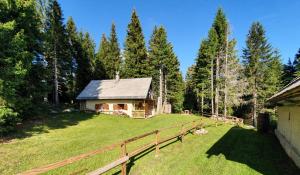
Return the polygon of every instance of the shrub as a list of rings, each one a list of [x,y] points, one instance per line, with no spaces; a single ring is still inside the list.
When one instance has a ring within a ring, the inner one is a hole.
[[[18,113],[14,112],[12,109],[5,107],[0,107],[0,136],[5,134],[15,129],[16,124],[22,120],[19,117]]]

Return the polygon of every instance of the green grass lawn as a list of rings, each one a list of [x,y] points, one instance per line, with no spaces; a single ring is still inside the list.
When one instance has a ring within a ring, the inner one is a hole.
[[[176,141],[172,141],[163,146],[158,157],[154,156],[154,151],[150,150],[138,156],[131,160],[127,167],[129,174],[250,174],[265,174],[269,175],[284,174],[300,174],[300,172],[283,151],[275,137],[270,134],[259,134],[253,130],[235,127],[231,125],[224,124],[217,127],[212,126],[205,128],[210,132],[206,135],[199,136],[190,134],[185,137],[183,143]],[[13,139],[8,142],[0,144],[0,174],[14,174],[37,167],[62,160],[76,155],[100,148],[107,145],[153,130],[201,118],[197,116],[169,115],[157,116],[146,120],[125,118],[116,116],[87,114],[83,113],[65,113],[56,115],[42,121],[34,122],[33,126],[29,125],[20,130],[12,136]],[[119,157],[120,151],[115,150],[104,154],[97,155],[49,172],[46,174],[84,174],[94,170],[114,160]],[[154,137],[149,137],[128,146],[129,151],[144,143],[155,140]],[[179,128],[163,133],[162,137],[179,131]],[[108,172],[108,174],[120,174],[119,167]],[[208,124],[214,122],[203,117],[204,122]]]

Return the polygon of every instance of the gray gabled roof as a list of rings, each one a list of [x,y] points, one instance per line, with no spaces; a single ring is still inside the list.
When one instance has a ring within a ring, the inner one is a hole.
[[[76,99],[78,100],[97,99],[146,99],[151,85],[152,78],[131,78],[133,79],[105,80],[92,80],[77,97]]]

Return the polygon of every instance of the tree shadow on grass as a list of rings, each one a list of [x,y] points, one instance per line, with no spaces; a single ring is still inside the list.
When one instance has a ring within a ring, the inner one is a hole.
[[[11,133],[8,135],[2,138],[0,138],[0,143],[3,142],[9,142],[13,139],[21,139],[35,135],[36,135],[49,132],[49,130],[67,128],[65,127],[76,125],[81,121],[87,120],[92,118],[96,116],[95,113],[73,112],[60,112],[62,113],[53,114],[49,114],[39,119],[25,121],[23,124],[18,126],[15,132]]]
[[[272,134],[261,134],[253,130],[236,127],[233,127],[206,152],[208,158],[222,154],[229,160],[241,163],[247,165],[251,168],[265,175],[282,175],[280,174],[291,175],[300,174],[300,171],[284,151],[276,137]]]

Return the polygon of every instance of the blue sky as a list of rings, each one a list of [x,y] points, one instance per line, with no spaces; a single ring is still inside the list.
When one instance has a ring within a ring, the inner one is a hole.
[[[180,60],[182,73],[185,75],[187,68],[193,64],[200,44],[201,40],[205,38],[214,18],[217,8],[222,7],[230,23],[232,32],[232,37],[237,39],[237,47],[240,56],[242,48],[245,46],[245,40],[251,23],[255,21],[260,21],[265,28],[267,37],[272,45],[280,51],[284,64],[290,58],[294,58],[294,56],[300,46],[300,1],[285,0],[229,0],[225,1],[201,0],[147,0],[108,0],[104,1],[100,0],[59,0],[66,20],[70,16],[72,16],[79,30],[86,31],[90,33],[94,39],[98,49],[100,38],[103,33],[109,34],[112,21],[116,23],[118,37],[121,48],[123,49],[127,26],[130,21],[132,10],[136,9],[141,22],[147,46],[154,26],[161,25],[166,28],[168,35],[168,40],[173,44],[175,52]]]

